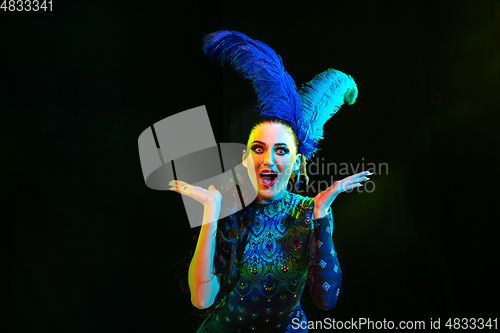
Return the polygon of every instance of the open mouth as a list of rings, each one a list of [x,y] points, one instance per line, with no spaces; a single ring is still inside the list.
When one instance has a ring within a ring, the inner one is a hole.
[[[272,187],[275,183],[278,176],[277,173],[264,171],[260,173],[260,175],[261,183],[266,187]]]

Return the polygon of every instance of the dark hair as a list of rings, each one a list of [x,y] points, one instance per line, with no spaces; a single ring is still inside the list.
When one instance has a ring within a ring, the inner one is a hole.
[[[249,136],[249,138],[254,129],[263,124],[272,124],[270,123],[276,124],[280,124],[284,126],[287,128],[287,132],[291,135],[295,144],[296,149],[296,153],[298,152],[299,144],[298,140],[297,140],[295,132],[292,126],[286,121],[280,118],[274,117],[266,117],[257,123],[253,126]]]

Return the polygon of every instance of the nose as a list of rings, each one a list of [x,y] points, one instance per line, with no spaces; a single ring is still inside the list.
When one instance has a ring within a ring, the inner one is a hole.
[[[265,157],[263,161],[264,166],[274,166],[274,155],[272,151],[272,149],[269,149],[266,156]]]

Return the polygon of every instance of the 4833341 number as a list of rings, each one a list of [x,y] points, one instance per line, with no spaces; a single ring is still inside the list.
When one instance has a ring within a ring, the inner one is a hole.
[[[16,11],[20,12],[25,11],[25,12],[34,11],[52,11],[52,0],[47,1],[45,0],[41,1],[37,0],[4,0],[1,5],[0,9],[4,11],[8,11],[12,12]]]
[[[449,318],[445,325],[449,329],[492,329],[497,330],[497,318],[476,318],[478,319],[472,318]]]

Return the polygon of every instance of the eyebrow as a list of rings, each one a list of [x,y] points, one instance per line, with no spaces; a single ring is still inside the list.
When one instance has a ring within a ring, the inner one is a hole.
[[[256,140],[253,143],[252,141],[252,145],[256,143],[257,143],[261,144],[265,146],[267,145],[263,142]],[[273,146],[283,146],[288,147],[285,143],[277,143]]]

